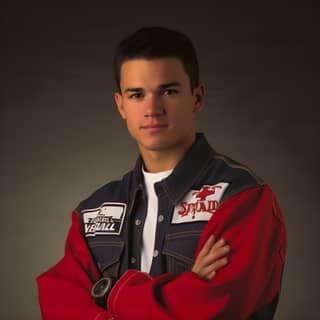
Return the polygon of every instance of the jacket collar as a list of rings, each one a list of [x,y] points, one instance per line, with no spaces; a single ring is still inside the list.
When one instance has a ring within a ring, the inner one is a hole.
[[[173,205],[177,205],[182,200],[185,195],[200,178],[205,174],[208,164],[215,152],[209,144],[203,133],[197,133],[195,142],[193,144],[187,151],[184,156],[176,166],[171,174],[164,180],[155,184],[155,190],[159,195],[161,187],[166,193],[168,198],[169,198]],[[143,160],[140,154],[138,158],[133,171],[133,192],[136,193],[137,189],[144,189],[142,170]]]

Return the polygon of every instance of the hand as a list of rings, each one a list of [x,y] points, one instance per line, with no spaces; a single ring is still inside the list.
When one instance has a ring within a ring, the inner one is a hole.
[[[230,246],[225,243],[227,242],[223,239],[218,240],[220,241],[215,241],[214,235],[211,235],[207,240],[198,255],[194,264],[192,268],[192,272],[196,273],[200,277],[205,280],[209,280],[215,276],[216,271],[223,267],[228,263],[228,259],[224,256],[230,252]]]

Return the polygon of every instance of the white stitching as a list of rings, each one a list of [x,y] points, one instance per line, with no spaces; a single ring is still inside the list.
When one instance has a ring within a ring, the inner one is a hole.
[[[135,273],[131,274],[131,276],[127,278],[125,282],[122,283],[118,290],[114,299],[113,304],[114,313],[117,314],[116,312],[116,308],[115,307],[116,301],[119,295],[120,290],[125,286],[132,277],[134,277],[135,274],[133,274]]]
[[[100,311],[99,315],[98,313],[94,319],[95,320],[97,320],[102,314]]]
[[[137,274],[135,273],[132,274],[127,278],[125,282],[124,281],[118,289],[116,294],[114,298],[113,305],[113,313],[117,314],[116,311],[116,306],[115,308],[116,301],[119,295],[120,291],[129,281],[132,278]],[[150,279],[152,279],[152,277],[148,274],[143,272],[139,272],[142,274],[146,277]],[[127,272],[122,276],[124,277],[129,271],[125,271]],[[111,291],[110,294],[111,296],[111,292],[114,290],[115,286],[114,286]]]
[[[98,320],[98,317],[99,319],[101,315],[104,315],[104,312],[99,312],[101,313],[97,314],[95,318],[94,319],[94,320]],[[109,319],[108,317],[108,320],[114,320],[115,319],[112,315]],[[105,317],[102,318],[105,319]]]

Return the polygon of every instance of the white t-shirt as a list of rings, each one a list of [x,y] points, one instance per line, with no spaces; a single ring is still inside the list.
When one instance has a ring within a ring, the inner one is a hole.
[[[158,199],[154,188],[154,184],[166,178],[172,173],[173,169],[161,172],[156,173],[152,173],[146,172],[143,167],[142,170],[144,177],[147,195],[148,203],[147,210],[147,214],[144,226],[143,232],[141,254],[141,271],[149,273],[150,271],[153,257],[156,229],[158,210]]]

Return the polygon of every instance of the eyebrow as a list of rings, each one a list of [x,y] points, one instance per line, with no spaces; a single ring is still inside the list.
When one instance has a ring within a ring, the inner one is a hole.
[[[181,86],[181,83],[175,81],[175,82],[164,83],[159,85],[158,88],[160,89],[164,89],[175,86]],[[140,92],[144,90],[143,88],[139,87],[129,87],[124,90],[124,93],[131,92]]]
[[[171,82],[169,83],[165,83],[158,86],[160,87],[158,88],[163,89],[174,86],[180,86],[182,85],[178,82]]]

